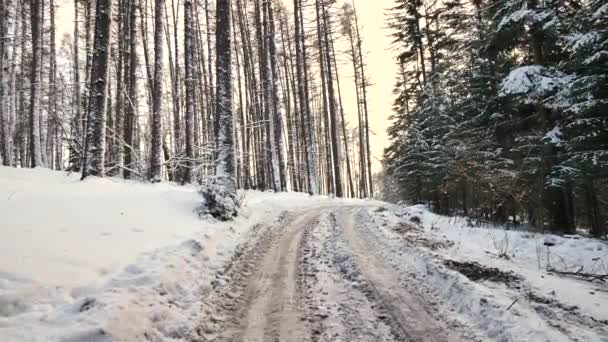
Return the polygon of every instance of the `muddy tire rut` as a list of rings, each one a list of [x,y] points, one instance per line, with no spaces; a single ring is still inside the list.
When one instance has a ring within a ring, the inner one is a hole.
[[[400,285],[399,276],[370,250],[373,246],[366,243],[367,238],[354,221],[354,214],[360,207],[325,207],[283,213],[274,223],[257,226],[252,237],[218,276],[212,290],[205,295],[203,322],[199,322],[191,341],[355,341],[461,341],[455,334],[448,334],[446,326],[428,310],[418,298]]]

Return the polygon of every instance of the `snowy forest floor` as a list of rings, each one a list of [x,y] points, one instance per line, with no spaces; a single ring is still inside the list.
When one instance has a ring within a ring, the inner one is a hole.
[[[599,241],[578,237],[554,237],[499,228],[469,228],[466,219],[440,217],[419,206],[405,208],[374,201],[342,200],[296,194],[246,193],[241,214],[237,221],[224,223],[197,217],[201,199],[194,188],[165,184],[145,184],[113,179],[91,179],[80,183],[78,176],[38,169],[31,170],[0,168],[0,340],[4,342],[48,341],[432,341],[608,341],[608,287],[600,280],[592,282],[547,271],[549,266],[559,270],[607,274],[608,246]],[[554,244],[547,253],[546,240]]]

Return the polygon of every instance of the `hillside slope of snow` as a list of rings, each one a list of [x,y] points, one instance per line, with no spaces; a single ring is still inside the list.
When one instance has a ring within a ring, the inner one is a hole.
[[[104,341],[187,340],[194,321],[200,319],[200,293],[208,288],[221,268],[234,254],[256,224],[268,224],[277,218],[283,210],[305,207],[323,206],[336,200],[299,194],[280,194],[249,192],[240,196],[245,204],[237,221],[224,223],[198,217],[198,208],[202,200],[193,187],[182,187],[170,184],[144,184],[115,179],[91,179],[81,182],[78,176],[41,169],[17,169],[0,167],[0,337],[1,342],[44,341]]]

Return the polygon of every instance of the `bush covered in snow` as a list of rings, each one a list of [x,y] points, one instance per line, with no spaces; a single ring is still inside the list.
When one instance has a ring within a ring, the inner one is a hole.
[[[238,214],[239,203],[237,198],[236,183],[232,177],[219,176],[210,177],[206,186],[199,191],[204,198],[204,202],[200,214],[203,215],[210,215],[217,219],[224,221],[230,220],[236,217]]]

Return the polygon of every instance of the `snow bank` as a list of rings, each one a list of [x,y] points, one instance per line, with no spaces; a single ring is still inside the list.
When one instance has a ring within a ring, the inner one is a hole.
[[[547,295],[555,293],[556,297],[570,305],[579,305],[581,309],[601,320],[608,320],[608,294],[595,293],[593,290],[603,285],[584,282],[550,274],[545,270],[549,267],[564,271],[576,271],[582,266],[586,273],[608,274],[608,245],[601,241],[580,236],[570,236],[564,237],[524,231],[508,230],[503,227],[490,226],[485,228],[475,228],[470,226],[464,217],[449,218],[432,213],[422,206],[408,207],[405,211],[420,216],[429,233],[439,238],[445,238],[455,243],[447,252],[452,256],[476,261],[489,266],[510,270],[525,276],[537,290]],[[548,248],[544,245],[545,240],[555,245]],[[496,257],[502,253],[506,254],[510,259]]]
[[[110,179],[91,179],[81,183],[77,174],[68,175],[43,169],[24,169],[0,168],[0,213],[3,236],[0,246],[4,257],[0,259],[0,270],[37,282],[58,286],[70,286],[93,281],[117,268],[143,251],[164,244],[167,240],[183,238],[200,228],[202,224],[195,214],[196,207],[200,205],[200,197],[190,189],[177,187],[165,184],[141,184]]]
[[[89,179],[81,183],[78,176],[41,169],[17,169],[0,167],[0,308],[0,342],[96,341],[187,341],[194,324],[202,319],[201,296],[208,289],[216,274],[246,239],[252,226],[257,223],[271,222],[283,210],[326,205],[331,199],[300,194],[280,194],[253,192],[239,195],[245,204],[237,221],[223,223],[198,217],[198,208],[202,199],[195,189],[168,184],[144,184],[116,179]]]
[[[449,316],[458,318],[495,339],[505,341],[567,341],[573,339],[588,341],[608,341],[608,287],[602,282],[593,283],[548,272],[549,268],[575,272],[582,267],[585,273],[608,274],[608,245],[600,241],[579,236],[562,237],[521,231],[507,230],[503,227],[472,227],[466,219],[461,217],[451,218],[434,214],[420,205],[372,214],[380,222],[381,230],[387,241],[386,249],[398,250],[408,258],[396,261],[398,267],[405,268],[414,278],[408,281],[417,283],[435,296]],[[469,280],[466,276],[443,265],[445,260],[454,260],[460,262],[476,262],[487,268],[493,268],[521,277],[521,282],[506,285],[499,282]],[[405,238],[393,228],[404,222],[417,228],[408,230],[409,237]],[[548,249],[545,243],[554,244]]]

